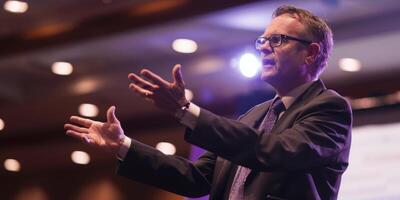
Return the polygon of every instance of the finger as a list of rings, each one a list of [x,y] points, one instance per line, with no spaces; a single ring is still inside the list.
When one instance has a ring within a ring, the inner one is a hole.
[[[115,106],[110,106],[110,107],[107,111],[107,121],[110,123],[119,123],[119,121],[115,115]]]
[[[83,126],[86,127],[87,127],[91,126],[94,121],[89,119],[84,118],[76,116],[71,116],[70,121]]]
[[[180,64],[176,64],[173,69],[172,71],[172,75],[175,83],[182,87],[184,87],[184,83],[183,78],[181,71],[181,66]]]
[[[130,85],[129,83],[129,88],[133,90],[135,92],[143,96],[148,98],[150,96],[154,94],[153,92],[142,88],[137,85],[133,83],[131,83]]]
[[[66,133],[67,135],[77,139],[86,141],[87,140],[86,135],[86,134],[78,132],[71,130],[67,130]]]
[[[156,84],[160,86],[162,86],[167,87],[170,83],[151,71],[146,69],[142,69],[144,70],[141,70],[141,74]]]
[[[91,145],[95,144],[94,138],[93,140],[89,135],[86,134],[82,134],[72,130],[69,130],[65,133],[68,135],[79,140],[83,140],[82,141]]]
[[[84,134],[88,133],[88,129],[86,128],[79,127],[71,124],[65,124],[64,127],[65,129],[70,130],[71,130]]]
[[[152,90],[158,89],[159,87],[159,86],[152,83],[148,81],[133,73],[130,73],[128,76],[128,78],[135,82],[135,84],[139,84],[143,86],[143,87],[150,88]]]

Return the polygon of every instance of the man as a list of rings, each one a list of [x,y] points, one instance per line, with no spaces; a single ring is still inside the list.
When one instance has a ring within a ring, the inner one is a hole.
[[[120,175],[182,195],[196,197],[210,194],[210,199],[250,200],[273,199],[318,199],[329,200],[337,198],[341,177],[347,167],[350,146],[352,119],[351,108],[345,99],[332,90],[328,90],[318,78],[325,66],[333,44],[331,31],[324,21],[307,11],[290,6],[283,6],[275,10],[272,21],[262,36],[257,39],[256,48],[260,51],[263,64],[261,78],[275,89],[277,94],[274,99],[255,106],[237,120],[232,120],[218,116],[189,102],[184,95],[185,88],[181,72],[181,65],[176,65],[173,69],[174,82],[170,83],[145,68],[141,72],[141,76],[132,73],[128,76],[133,82],[129,86],[132,90],[157,106],[175,115],[187,128],[184,139],[190,143],[206,149],[206,153],[193,163],[183,158],[165,155],[153,148],[125,136],[118,120],[115,116],[115,108],[111,107],[107,113],[107,122],[103,123],[74,116],[70,120],[78,125],[66,124],[67,134],[82,139],[89,143],[115,152],[121,161],[118,170]]]

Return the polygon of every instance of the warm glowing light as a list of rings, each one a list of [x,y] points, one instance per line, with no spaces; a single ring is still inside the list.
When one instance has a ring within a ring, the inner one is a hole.
[[[96,117],[98,115],[99,111],[98,107],[96,105],[92,104],[84,103],[86,104],[81,104],[79,107],[79,111],[80,115],[88,117]]]
[[[367,97],[363,98],[355,99],[351,100],[351,104],[354,109],[365,109],[380,106],[381,104],[378,98],[374,97]]]
[[[250,78],[255,76],[260,68],[261,66],[261,64],[258,58],[253,54],[249,53],[246,53],[240,57],[239,64],[239,69],[243,76]]]
[[[73,66],[70,63],[66,62],[55,62],[54,64],[53,62],[52,68],[51,66],[52,71],[54,74],[63,75],[69,75],[71,74],[73,70]]]
[[[192,40],[188,39],[177,39],[172,43],[172,47],[176,52],[183,53],[194,53],[197,49],[198,47],[196,42]]]
[[[163,153],[167,155],[174,155],[176,151],[176,149],[174,145],[170,143],[166,142],[160,142],[156,145],[156,149],[157,149]]]
[[[0,120],[0,131],[4,129],[5,125],[4,121],[1,119]]]
[[[153,0],[151,1],[143,1],[143,3],[138,4],[134,6],[132,11],[131,14],[135,16],[139,16],[150,15],[160,13],[177,9],[188,2],[188,0],[167,0],[169,1],[163,0]]]
[[[96,181],[92,181],[83,185],[79,192],[76,196],[75,200],[120,200],[125,199],[122,194],[118,187],[114,182],[114,181],[109,178],[103,178],[101,179],[96,179]],[[134,199],[136,198],[131,198]]]
[[[359,60],[352,58],[343,58],[339,60],[339,67],[344,71],[353,72],[360,71],[361,67],[361,62]]]
[[[44,189],[38,186],[34,185],[27,185],[18,189],[18,190],[15,194],[15,198],[12,199],[15,200],[47,200],[51,199],[48,197],[48,195]]]
[[[99,88],[102,83],[99,79],[91,78],[85,78],[75,83],[71,88],[73,93],[79,95],[91,93],[95,91]]]
[[[185,89],[185,96],[187,100],[191,101],[193,99],[194,95],[192,91],[188,89]]]
[[[57,21],[57,23],[48,24],[46,23],[36,26],[26,30],[21,33],[21,37],[24,39],[29,39],[27,40],[46,38],[60,34],[64,33],[73,29],[76,27],[76,24],[72,22],[61,22]]]
[[[385,103],[390,105],[391,104],[396,104],[400,102],[400,91],[398,91],[393,93],[382,97],[382,101],[385,102]]]
[[[77,164],[85,165],[89,163],[90,162],[90,158],[89,154],[83,151],[74,151],[73,153],[72,151],[71,157],[72,161]]]
[[[4,3],[4,9],[7,11],[15,13],[23,13],[27,11],[28,7],[28,3],[20,1],[14,0],[9,0]]]
[[[20,163],[17,160],[13,159],[6,159],[4,162],[4,166],[6,170],[14,172],[16,172],[20,171],[21,165],[20,167]]]

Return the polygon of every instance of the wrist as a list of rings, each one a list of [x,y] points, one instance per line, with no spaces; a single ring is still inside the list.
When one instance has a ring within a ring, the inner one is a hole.
[[[123,145],[126,137],[124,134],[121,134],[118,138],[118,139],[117,143],[119,147]]]
[[[120,160],[123,161],[126,156],[131,145],[131,139],[128,137],[124,135],[123,136],[123,140],[120,141],[122,142],[118,145],[118,149],[116,153],[116,157]]]
[[[124,143],[125,139],[126,136],[124,134],[120,134],[122,135],[117,136],[117,138],[112,141],[110,141],[110,149],[113,154],[118,155],[118,153],[122,147]]]
[[[182,119],[190,105],[190,102],[186,102],[185,104],[176,110],[174,114],[176,118],[178,118],[180,120]]]

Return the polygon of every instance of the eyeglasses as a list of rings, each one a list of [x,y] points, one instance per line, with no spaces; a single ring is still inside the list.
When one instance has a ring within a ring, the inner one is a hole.
[[[262,46],[268,41],[273,52],[274,50],[274,48],[280,46],[282,43],[282,41],[292,40],[297,41],[304,44],[308,45],[312,43],[311,41],[304,40],[293,37],[287,35],[279,34],[273,34],[269,37],[264,37],[262,36],[258,38],[257,39],[255,42],[255,48],[260,51],[262,50]]]

